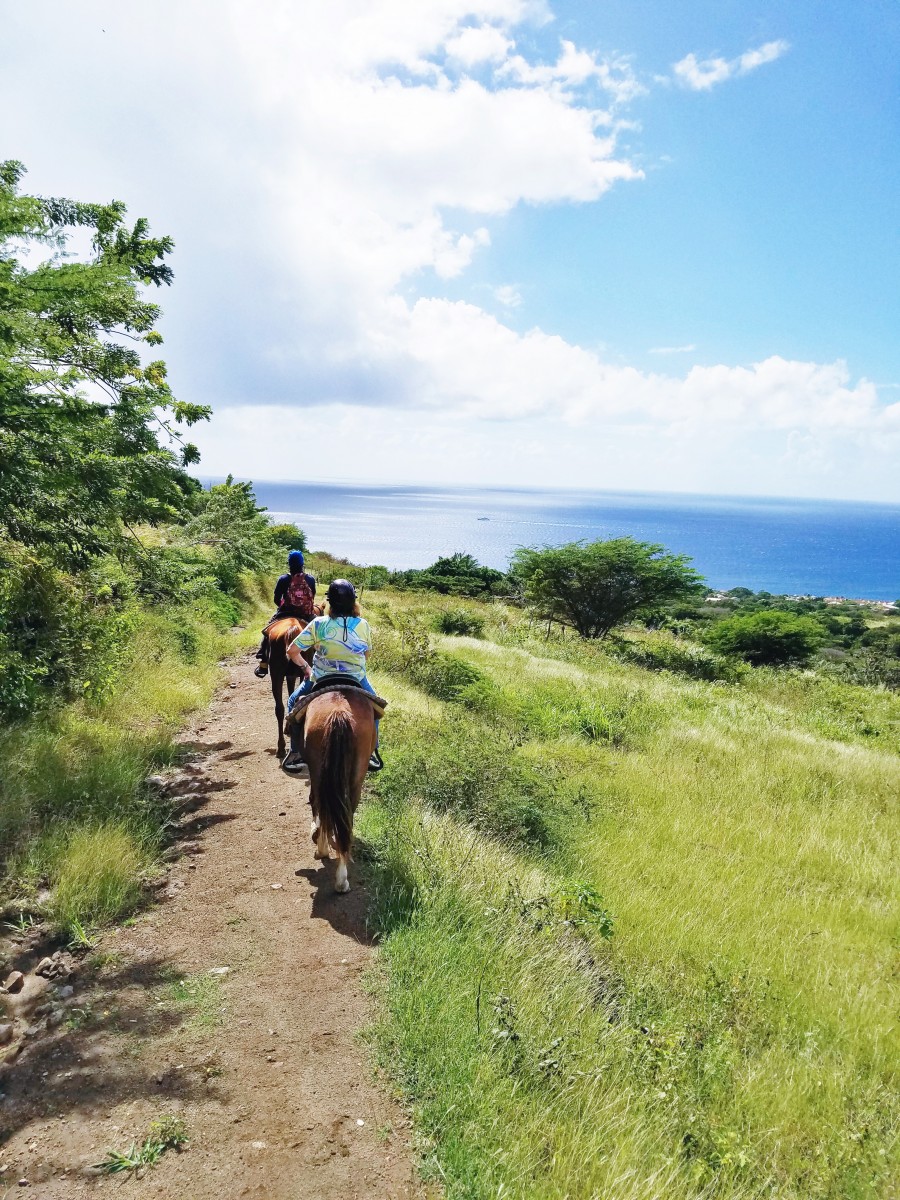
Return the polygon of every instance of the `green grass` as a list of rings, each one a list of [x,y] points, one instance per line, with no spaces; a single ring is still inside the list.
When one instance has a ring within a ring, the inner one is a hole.
[[[132,1172],[144,1167],[156,1165],[165,1152],[170,1149],[183,1150],[189,1141],[186,1123],[179,1117],[167,1115],[151,1123],[147,1136],[139,1145],[135,1139],[127,1151],[123,1152],[112,1150],[108,1151],[106,1158],[96,1166],[104,1174],[119,1174]]]
[[[196,1030],[207,1030],[221,1025],[224,1020],[223,1014],[225,1006],[223,993],[219,977],[208,973],[199,973],[172,981],[163,992],[163,1002],[171,1005],[186,1015],[190,1026]]]
[[[386,765],[359,820],[371,874],[382,968],[376,979],[381,1015],[373,1036],[376,1053],[414,1110],[426,1173],[443,1183],[448,1197],[635,1197],[819,1197],[840,1200],[892,1197],[900,1169],[897,876],[900,698],[801,672],[748,671],[731,680],[706,679],[696,669],[647,666],[566,637],[548,639],[501,605],[484,605],[485,639],[439,638],[437,648],[477,674],[450,702],[439,699],[415,653],[401,652],[404,624],[433,625],[434,601],[401,597],[392,613],[376,686],[392,703],[382,731]],[[567,922],[561,897],[582,896],[613,926],[611,940],[589,923]]]
[[[168,607],[145,610],[136,616],[129,652],[123,656],[120,673],[96,700],[89,698],[0,733],[0,898],[26,911],[44,886],[51,886],[50,916],[71,934],[79,923],[84,930],[126,915],[140,900],[142,882],[153,869],[170,809],[145,786],[147,776],[177,760],[175,737],[186,715],[207,702],[221,676],[220,660],[236,649],[253,643],[265,599],[258,582],[248,580],[244,603],[251,627],[235,635],[213,613]]]

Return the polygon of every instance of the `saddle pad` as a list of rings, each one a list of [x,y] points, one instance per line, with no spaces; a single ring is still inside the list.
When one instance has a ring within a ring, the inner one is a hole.
[[[382,698],[372,695],[355,682],[338,678],[334,680],[324,679],[318,683],[308,694],[301,696],[286,718],[288,724],[298,724],[310,703],[323,694],[334,691],[351,691],[361,695],[371,703],[376,718],[380,719],[384,716],[388,701]]]

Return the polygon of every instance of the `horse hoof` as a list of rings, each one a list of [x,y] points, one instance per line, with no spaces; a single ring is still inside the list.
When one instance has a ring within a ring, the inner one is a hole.
[[[344,879],[343,881],[336,882],[335,887],[335,892],[343,894],[350,892],[350,884],[348,879]]]

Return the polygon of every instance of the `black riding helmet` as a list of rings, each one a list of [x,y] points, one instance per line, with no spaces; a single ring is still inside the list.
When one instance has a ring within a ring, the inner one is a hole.
[[[355,589],[352,583],[345,579],[337,579],[332,581],[328,588],[326,597],[332,610],[332,614],[336,616],[351,616],[357,598]]]
[[[356,601],[356,591],[351,582],[345,579],[336,579],[331,582],[326,594],[333,618],[343,618],[343,641],[347,643],[348,637],[347,619],[353,615],[353,611]]]

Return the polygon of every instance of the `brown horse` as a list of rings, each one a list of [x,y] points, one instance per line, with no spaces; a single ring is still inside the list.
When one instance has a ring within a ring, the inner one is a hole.
[[[315,858],[326,859],[332,847],[339,856],[334,889],[342,894],[351,890],[346,870],[352,846],[353,817],[359,804],[371,754],[375,748],[376,734],[372,705],[365,693],[348,690],[325,692],[311,701],[305,713],[304,755],[309,768],[310,784],[309,800],[313,818],[311,834],[316,846]]]
[[[268,639],[268,663],[278,731],[277,754],[279,761],[285,757],[284,718],[285,714],[284,697],[284,684],[286,680],[288,696],[293,692],[302,671],[288,656],[287,649],[307,624],[302,618],[286,617],[274,619],[266,628]],[[311,665],[314,651],[306,649],[301,656]],[[314,605],[314,616],[322,615],[324,608],[320,605]]]
[[[302,670],[288,657],[287,648],[300,633],[304,627],[303,621],[289,616],[275,621],[267,627],[269,644],[268,662],[278,733],[277,754],[280,761],[285,755],[284,720],[285,711],[284,698],[284,685],[287,681],[288,696],[295,688]]]

